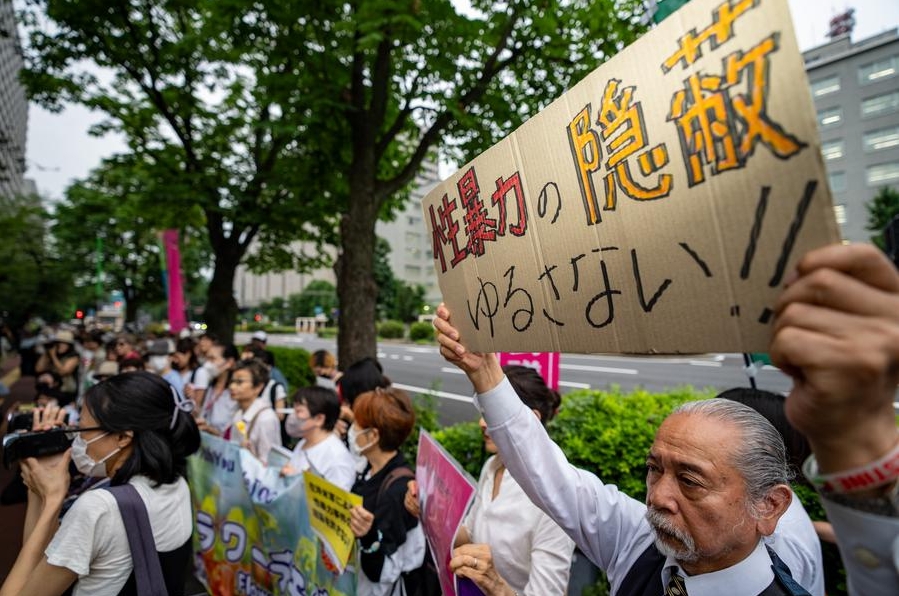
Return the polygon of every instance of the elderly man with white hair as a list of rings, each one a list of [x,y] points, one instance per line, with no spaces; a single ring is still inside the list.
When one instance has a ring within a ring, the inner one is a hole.
[[[752,409],[724,400],[687,403],[676,410],[661,424],[647,458],[645,505],[629,497],[591,473],[573,467],[516,395],[493,355],[467,351],[449,320],[449,311],[441,305],[435,322],[442,355],[465,371],[477,392],[478,405],[508,469],[530,498],[561,526],[593,562],[607,572],[614,595],[806,594],[778,555],[764,544],[763,537],[772,534],[791,501],[788,470],[783,441],[771,425]],[[806,434],[819,461],[811,476],[820,487],[840,544],[867,552],[865,558],[846,557],[851,591],[866,594],[899,594],[895,563],[890,561],[892,542],[899,533],[895,492],[899,475],[899,435],[892,412],[892,397],[899,379],[899,274],[884,257],[868,246],[832,246],[814,251],[800,261],[778,306],[771,351],[776,363],[794,377],[794,388],[787,402],[787,413],[795,427]],[[457,575],[471,578],[489,594],[502,594],[490,589],[490,562],[467,552],[458,548],[451,563]]]

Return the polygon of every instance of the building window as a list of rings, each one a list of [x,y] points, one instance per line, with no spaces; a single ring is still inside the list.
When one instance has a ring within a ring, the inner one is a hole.
[[[822,155],[826,161],[842,158],[844,154],[844,144],[842,140],[835,140],[823,143],[822,148]]]
[[[872,131],[867,133],[863,136],[863,147],[866,152],[870,152],[892,148],[899,146],[899,126]]]
[[[845,172],[840,171],[838,172],[832,172],[828,173],[828,179],[830,188],[833,193],[837,193],[844,192],[846,188],[846,183]]]
[[[893,56],[859,67],[858,73],[860,85],[871,84],[896,75],[899,70],[899,56]]]
[[[875,117],[893,112],[899,110],[899,91],[896,92],[886,93],[863,100],[861,104],[861,114],[863,118],[868,118]]]
[[[838,204],[833,206],[836,222],[841,225],[845,225],[847,220],[846,217],[846,206],[843,204]]]
[[[818,80],[811,83],[811,88],[814,99],[820,97],[840,91],[840,80],[839,76],[832,76],[830,77]]]
[[[840,107],[821,110],[817,113],[819,129],[827,129],[835,127],[841,123],[842,117],[842,111]]]
[[[895,183],[899,182],[899,163],[887,163],[885,164],[880,164],[868,167],[866,171],[867,177],[867,182],[869,186],[878,186]]]

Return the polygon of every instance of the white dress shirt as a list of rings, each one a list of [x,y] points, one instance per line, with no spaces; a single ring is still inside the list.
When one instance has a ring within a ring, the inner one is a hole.
[[[604,484],[597,476],[569,464],[563,452],[550,438],[531,410],[521,402],[508,380],[504,378],[496,388],[477,396],[476,402],[487,423],[487,429],[508,469],[534,503],[549,515],[574,541],[591,561],[607,573],[613,594],[617,593],[626,575],[637,559],[653,542],[654,538],[649,524],[645,517],[646,505],[622,493],[613,485]],[[760,544],[750,556],[731,568],[691,578],[703,578],[701,582],[693,582],[701,592],[694,593],[688,586],[690,596],[707,593],[738,595],[757,595],[761,590],[753,590],[754,583],[735,578],[767,577],[762,590],[772,582],[771,562],[760,539]],[[766,554],[763,561],[758,552]],[[663,570],[663,580],[668,578]]]
[[[533,504],[509,472],[501,474],[499,493],[493,498],[494,481],[501,464],[500,459],[494,456],[487,460],[481,472],[475,500],[463,523],[469,532],[472,543],[489,545],[496,570],[515,592],[523,596],[544,596],[550,594],[564,594],[567,590],[574,544],[557,524]]]

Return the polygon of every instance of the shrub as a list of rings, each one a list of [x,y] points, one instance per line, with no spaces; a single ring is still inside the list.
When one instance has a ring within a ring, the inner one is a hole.
[[[578,391],[565,395],[558,416],[550,422],[549,431],[573,465],[595,473],[606,483],[618,485],[619,489],[638,500],[645,501],[645,460],[657,429],[666,416],[679,404],[688,401],[713,397],[714,391],[697,392],[689,387],[655,395],[641,389],[624,394],[616,386],[610,391]]]
[[[402,322],[393,320],[388,320],[380,323],[378,326],[378,336],[383,339],[402,339],[405,335],[405,327]]]
[[[415,341],[430,341],[434,339],[434,328],[432,324],[428,322],[415,322],[411,324],[409,334],[410,340]]]
[[[466,422],[447,427],[433,432],[432,435],[475,479],[479,478],[481,470],[488,456],[485,450],[482,433],[477,422]]]
[[[318,329],[317,334],[318,337],[324,339],[333,339],[337,337],[338,333],[338,327],[322,327]]]
[[[294,348],[275,346],[269,346],[266,348],[274,354],[276,366],[283,372],[288,381],[288,398],[297,388],[310,385],[314,383],[314,374],[309,366],[309,352],[300,348]]]
[[[402,451],[407,462],[414,467],[416,460],[420,431],[422,428],[428,432],[433,434],[439,426],[437,414],[437,397],[432,393],[410,395],[416,418],[416,423],[410,435],[404,443],[402,447]]]

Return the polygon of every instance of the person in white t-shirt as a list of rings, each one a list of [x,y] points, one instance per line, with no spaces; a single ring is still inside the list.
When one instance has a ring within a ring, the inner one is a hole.
[[[41,595],[52,596],[62,594],[74,583],[74,596],[116,596],[133,576],[133,565],[126,530],[114,496],[101,488],[82,493],[58,524],[58,519],[69,484],[68,466],[71,459],[84,475],[110,478],[111,486],[130,484],[135,488],[146,508],[157,551],[179,570],[185,569],[190,557],[192,518],[189,490],[185,478],[187,457],[199,449],[201,435],[190,413],[192,402],[182,399],[163,379],[146,371],[113,376],[89,389],[83,398],[80,427],[71,429],[75,436],[72,448],[60,454],[39,458],[27,458],[22,462],[23,478],[29,490],[22,550],[0,591],[1,596]],[[63,417],[57,407],[36,410],[34,430],[45,430],[62,425]],[[167,585],[183,585],[183,570],[165,577]]]
[[[264,365],[257,360],[241,360],[233,367],[229,384],[231,397],[238,407],[232,418],[232,423],[223,435],[227,439],[238,442],[265,463],[272,446],[281,446],[280,423],[266,396],[260,395],[268,380],[268,372]]]
[[[288,417],[286,423],[287,435],[301,439],[294,449],[292,460],[282,468],[282,475],[292,475],[310,469],[330,482],[347,491],[351,489],[356,477],[355,460],[334,430],[340,411],[340,407],[337,395],[333,390],[316,386],[300,388],[293,396],[294,410]]]

